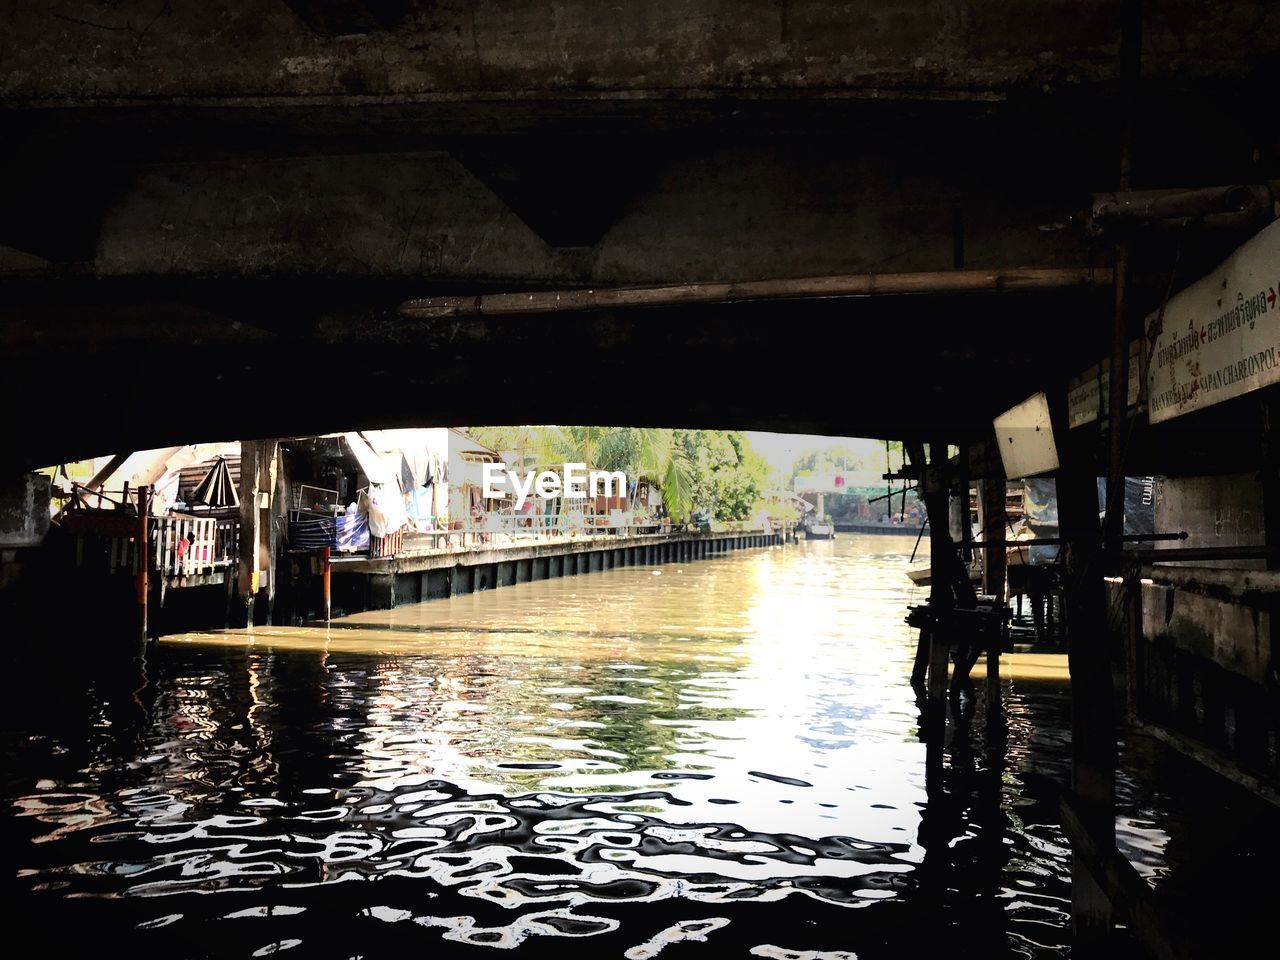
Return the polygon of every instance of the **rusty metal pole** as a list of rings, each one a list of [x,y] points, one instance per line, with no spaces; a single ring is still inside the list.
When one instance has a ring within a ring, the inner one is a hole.
[[[137,489],[137,506],[138,520],[137,541],[137,568],[136,579],[139,614],[140,639],[145,642],[148,636],[148,597],[149,587],[148,576],[150,559],[149,554],[149,542],[148,517],[150,488],[146,485],[140,485]]]
[[[322,560],[323,566],[322,571],[323,597],[325,620],[327,625],[331,620],[331,547],[325,546],[322,552]]]

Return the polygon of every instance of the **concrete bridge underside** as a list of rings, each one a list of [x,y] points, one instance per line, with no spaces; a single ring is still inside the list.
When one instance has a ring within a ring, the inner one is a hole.
[[[1280,196],[1280,5],[1240,0],[961,0],[948,4],[869,0],[641,0],[604,6],[594,0],[257,0],[253,3],[54,0],[9,13],[0,39],[0,335],[1,481],[37,464],[192,440],[257,439],[378,425],[561,422],[742,427],[905,438],[930,512],[933,566],[928,620],[927,780],[942,784],[947,665],[958,597],[977,603],[941,517],[977,476],[991,505],[988,543],[1003,538],[1004,488],[990,418],[1039,389],[1053,396],[1073,699],[1072,780],[1063,817],[1074,850],[1072,923],[1082,949],[1108,942],[1117,909],[1153,956],[1186,957],[1186,940],[1115,845],[1116,722],[1103,572],[1131,559],[1111,524],[1104,553],[1096,477],[1169,473],[1175,522],[1228,533],[1227,554],[1261,545],[1273,587],[1280,517],[1275,386],[1150,429],[1115,397],[1109,438],[1094,425],[1068,428],[1065,382],[1144,335],[1146,316],[1261,227],[1232,217],[1220,230],[1194,216],[1171,229],[1087,230],[1091,193],[1243,185]],[[1230,675],[1246,709],[1226,726],[1269,748],[1266,788],[1275,796],[1274,672],[1239,680],[1240,663],[1275,648],[1274,599],[1214,568],[1211,597],[1172,597],[1187,585],[1128,579],[1125,670],[1136,692],[1138,652],[1187,642],[1200,677]],[[415,297],[912,274],[912,295],[776,299],[475,317],[408,316],[399,306]],[[950,293],[956,269],[1004,272],[1021,266],[1062,270],[1076,281],[1037,289]],[[1187,752],[1238,782],[1253,756],[1221,753],[1219,732],[1200,730]],[[1268,610],[1223,613],[1231,589]],[[968,445],[971,460],[953,471],[950,444]],[[263,532],[250,523],[241,535],[261,548]]]
[[[603,12],[596,3],[279,2],[171,7],[62,1],[12,15],[0,43],[4,216],[0,222],[0,349],[4,356],[5,464],[13,468],[129,448],[226,435],[283,435],[377,424],[575,420],[749,427],[882,436],[972,436],[1029,391],[1076,374],[1108,350],[1112,296],[1106,285],[1030,292],[765,302],[433,321],[399,317],[402,300],[438,294],[1019,267],[1110,268],[1114,241],[1091,238],[1080,222],[1090,192],[1115,189],[1125,117],[1133,117],[1133,184],[1160,187],[1258,181],[1277,174],[1275,83],[1280,56],[1280,11],[1248,4],[1152,3],[1143,20],[1142,84],[1131,102],[1120,85],[1120,2],[933,5],[745,2],[634,2]],[[1190,231],[1147,239],[1134,258],[1132,330],[1163,294],[1240,241],[1239,235]]]

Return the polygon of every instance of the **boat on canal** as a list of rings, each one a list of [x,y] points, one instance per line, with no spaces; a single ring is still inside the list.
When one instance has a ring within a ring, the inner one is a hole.
[[[834,524],[827,522],[818,522],[810,520],[805,525],[805,531],[806,539],[819,540],[830,540],[835,538],[835,529]]]

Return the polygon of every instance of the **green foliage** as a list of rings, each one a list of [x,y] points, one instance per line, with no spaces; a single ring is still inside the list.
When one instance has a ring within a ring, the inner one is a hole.
[[[718,520],[748,520],[764,502],[768,488],[769,467],[764,459],[751,450],[745,434],[735,431],[575,426],[471,427],[467,433],[501,453],[515,469],[559,469],[566,462],[581,462],[593,469],[622,470],[631,478],[648,479],[660,487],[666,510],[677,523],[686,520],[694,509],[707,509]]]
[[[791,479],[793,483],[796,477],[808,474],[842,471],[883,473],[898,469],[903,462],[904,455],[901,442],[889,441],[873,448],[860,450],[841,446],[811,449],[795,460],[792,469]]]
[[[684,450],[674,442],[674,431],[668,429],[582,426],[468,427],[469,435],[504,454],[511,466],[520,469],[560,469],[564,463],[585,463],[589,469],[621,470],[631,478],[648,479],[660,487],[666,510],[675,522],[683,522],[691,512],[692,466]]]
[[[709,510],[716,520],[748,520],[759,508],[767,495],[769,468],[765,460],[752,450],[744,434],[737,431],[677,430],[675,440],[693,466],[691,498],[694,507]]]

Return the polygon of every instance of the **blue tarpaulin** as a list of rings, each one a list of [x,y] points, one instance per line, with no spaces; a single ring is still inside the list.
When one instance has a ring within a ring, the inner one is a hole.
[[[295,549],[316,550],[327,547],[343,553],[369,547],[369,528],[367,514],[349,514],[344,516],[290,522],[289,530],[290,545]]]

